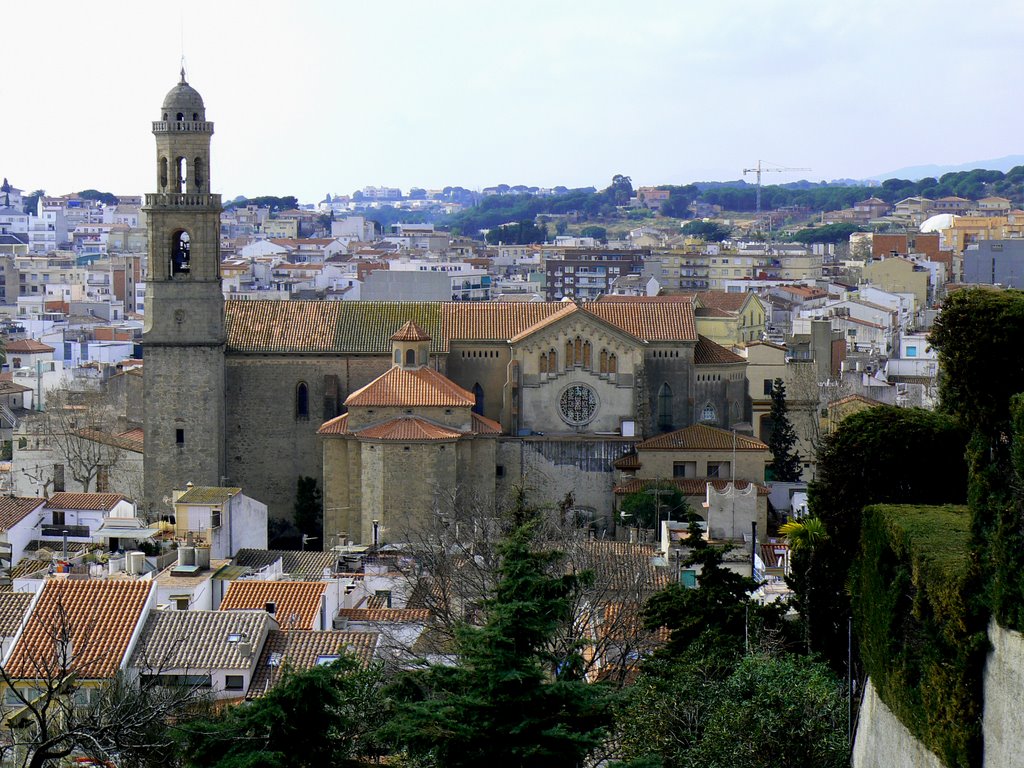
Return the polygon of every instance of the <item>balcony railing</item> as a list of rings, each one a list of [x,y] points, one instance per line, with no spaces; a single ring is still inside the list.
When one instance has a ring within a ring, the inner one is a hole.
[[[89,526],[85,525],[44,525],[41,526],[41,535],[44,537],[62,537],[65,531],[70,538],[89,538],[91,534]]]
[[[213,122],[209,121],[153,121],[152,126],[153,133],[182,132],[194,132],[213,133]]]
[[[193,193],[154,193],[145,195],[145,208],[166,207],[221,208],[221,194]]]

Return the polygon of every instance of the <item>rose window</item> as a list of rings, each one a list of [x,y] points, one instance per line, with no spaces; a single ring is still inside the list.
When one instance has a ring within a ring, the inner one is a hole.
[[[559,404],[561,419],[572,425],[581,425],[590,422],[596,413],[598,402],[596,393],[588,386],[581,384],[577,384],[567,387],[561,394]]]

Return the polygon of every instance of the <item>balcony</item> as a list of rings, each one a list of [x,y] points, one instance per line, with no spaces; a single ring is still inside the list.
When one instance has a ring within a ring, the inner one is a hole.
[[[163,207],[209,209],[221,210],[221,194],[194,193],[173,194],[154,193],[145,195],[145,208],[151,209]]]
[[[89,538],[91,534],[89,526],[85,525],[47,525],[45,524],[41,526],[41,536],[45,538],[62,538],[65,530],[69,538]]]
[[[209,121],[152,121],[152,127],[153,133],[189,132],[198,133],[214,133],[213,122]]]

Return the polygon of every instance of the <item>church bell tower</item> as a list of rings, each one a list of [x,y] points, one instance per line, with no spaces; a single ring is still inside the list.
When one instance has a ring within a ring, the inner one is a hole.
[[[163,500],[190,481],[198,486],[220,486],[224,476],[224,304],[220,273],[220,194],[210,194],[210,146],[214,123],[207,121],[203,99],[187,82],[182,69],[180,82],[166,94],[159,119],[151,123],[156,142],[156,193],[145,195],[148,247],[143,343],[145,514],[158,515],[170,512]]]

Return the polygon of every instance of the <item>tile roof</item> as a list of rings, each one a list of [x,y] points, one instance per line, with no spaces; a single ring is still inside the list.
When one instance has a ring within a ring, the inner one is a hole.
[[[32,512],[41,508],[46,500],[42,498],[32,497],[0,497],[0,530],[7,531]]]
[[[353,608],[338,610],[338,616],[356,622],[379,623],[418,623],[428,621],[431,617],[431,610],[424,608]]]
[[[177,669],[201,670],[224,669],[248,669],[252,664],[252,655],[258,647],[257,643],[274,623],[267,611],[261,610],[239,611],[160,610],[152,612],[143,629],[130,663],[134,667],[155,672]],[[237,639],[228,640],[230,635],[244,635],[250,642],[249,654],[245,655]]]
[[[500,423],[476,413],[472,411],[472,431],[477,434],[488,435],[502,433],[502,428]]]
[[[240,493],[242,489],[238,487],[216,487],[194,486],[188,489],[174,502],[185,504],[224,504],[232,497]]]
[[[253,675],[246,697],[251,699],[262,696],[279,681],[285,668],[298,671],[312,668],[321,656],[338,654],[342,650],[354,655],[362,665],[370,664],[379,636],[376,632],[324,631],[296,631],[270,630]]]
[[[35,593],[31,592],[0,592],[0,637],[13,637],[21,626],[24,620],[30,604]]]
[[[632,479],[620,485],[615,486],[613,491],[615,495],[627,495],[641,491],[659,483],[672,483],[686,496],[706,496],[706,487],[709,482],[717,491],[724,491],[729,484],[729,480],[706,478],[669,478],[660,480],[648,479]],[[757,496],[765,496],[769,495],[769,489],[763,485],[744,480],[736,480],[735,485],[738,491],[743,491],[753,484],[757,489]]]
[[[706,337],[701,334],[694,348],[694,363],[698,365],[709,365],[740,363],[747,362],[745,358],[729,350]]]
[[[749,450],[768,451],[768,446],[760,440],[704,424],[697,424],[650,438],[636,445],[637,451],[646,450],[734,450]]]
[[[412,441],[425,440],[429,441],[458,439],[463,436],[462,432],[438,425],[424,419],[413,416],[402,416],[362,430],[357,433],[360,438],[381,440]]]
[[[53,639],[55,632],[70,631],[73,652],[71,665],[81,678],[97,679],[111,677],[122,664],[132,636],[143,616],[153,583],[148,581],[122,580],[51,580],[47,581],[22,633],[5,664],[5,669],[14,678],[29,679],[52,676],[61,672],[57,649]]]
[[[734,314],[740,310],[749,297],[749,292],[705,291],[696,293],[696,299],[699,304],[706,308],[712,308],[726,311]]]
[[[120,502],[127,499],[123,495],[114,493],[70,493],[60,492],[52,495],[46,502],[46,506],[50,509],[83,510],[97,510],[108,511],[112,509]]]
[[[613,462],[613,466],[617,469],[622,470],[636,470],[640,468],[641,464],[638,456],[634,451],[625,455]]]
[[[255,569],[265,568],[280,559],[282,563],[282,570],[287,574],[308,576],[321,579],[325,568],[329,568],[333,573],[337,565],[337,556],[331,552],[283,550],[266,550],[243,548],[236,553],[234,561],[235,565],[246,566]]]
[[[282,581],[232,581],[220,607],[220,611],[265,609],[267,603],[274,603],[276,607],[275,617],[281,627],[289,629],[311,630],[320,612],[321,602],[327,586],[326,582]]]
[[[237,353],[359,353],[390,354],[393,330],[412,320],[431,340],[432,352],[446,353],[452,340],[507,342],[556,314],[567,311],[568,307],[562,302],[496,303],[478,302],[345,302],[256,300],[226,302],[226,329],[228,350]],[[680,301],[670,302],[588,302],[582,309],[639,338],[651,341],[695,341],[696,337],[692,303]]]
[[[32,575],[47,570],[52,563],[52,559],[24,558],[10,569],[10,578],[14,579]]]
[[[391,338],[391,341],[406,342],[411,342],[430,341],[431,337],[412,320],[408,320]]]
[[[475,405],[474,395],[427,366],[410,370],[395,365],[386,372],[365,386],[349,395],[344,404],[348,407],[358,406],[371,407],[463,407]]]
[[[33,339],[20,339],[22,340],[11,341],[6,344],[6,351],[9,353],[37,353],[54,352],[55,348],[46,344]]]
[[[346,413],[329,420],[321,425],[316,434],[325,435],[334,435],[349,434],[347,427],[348,414]]]

